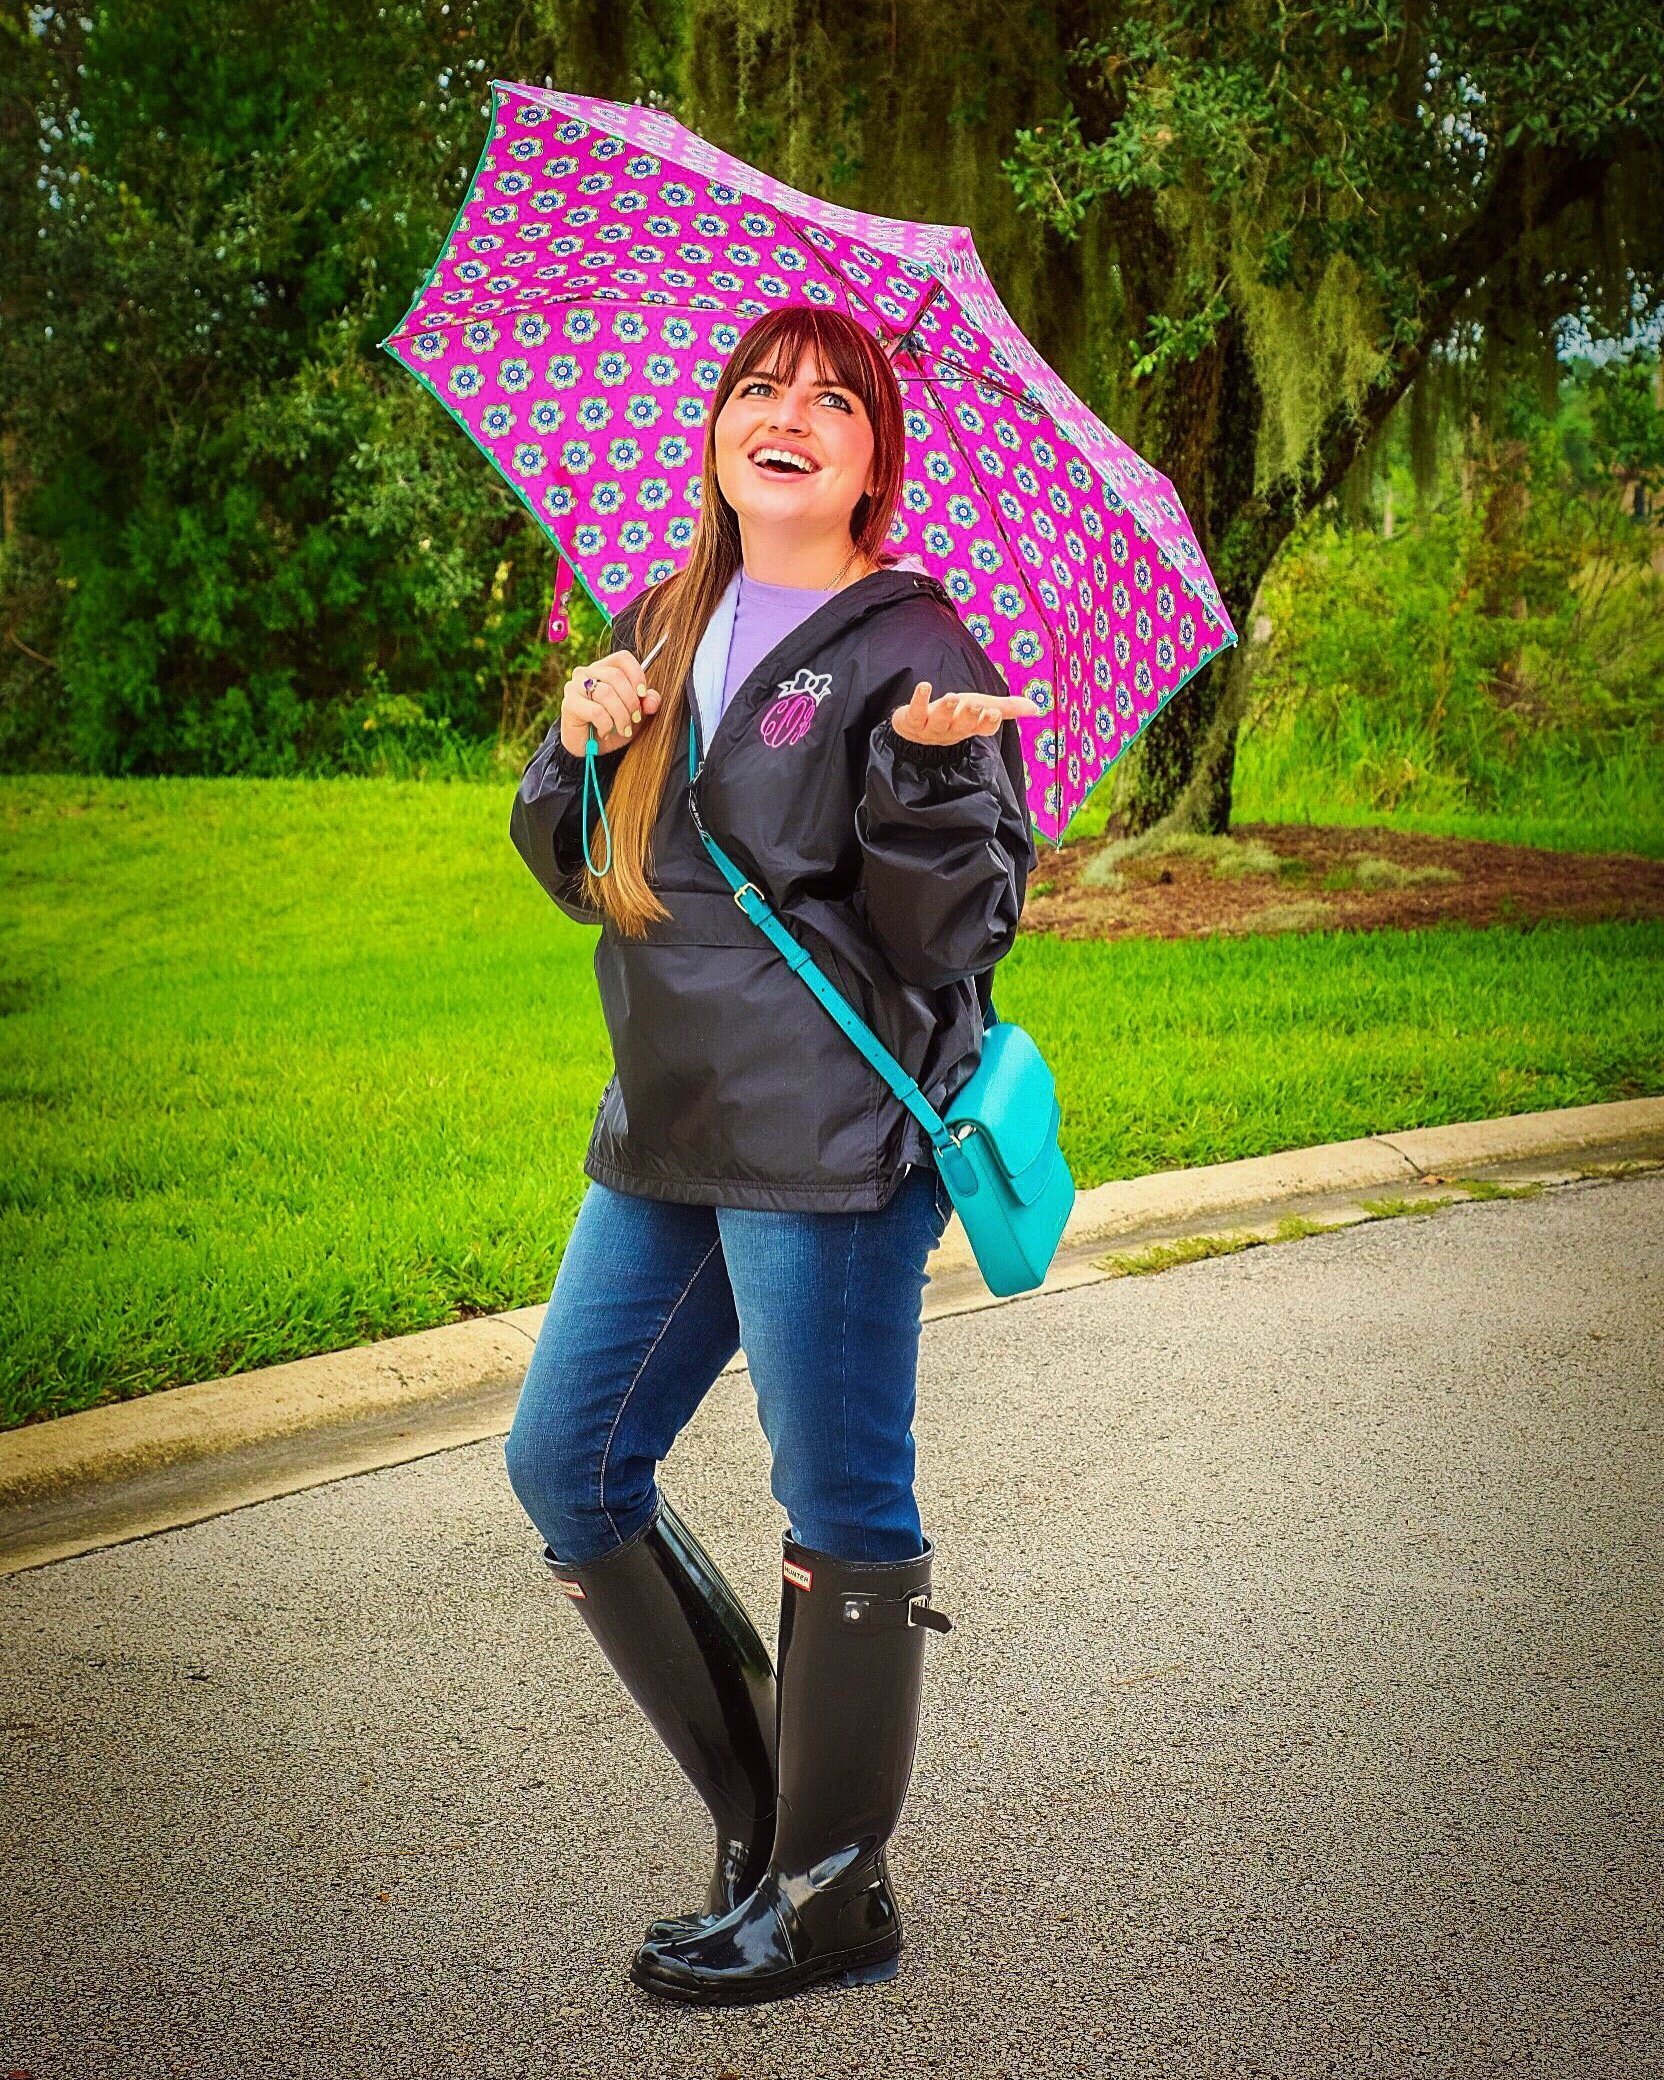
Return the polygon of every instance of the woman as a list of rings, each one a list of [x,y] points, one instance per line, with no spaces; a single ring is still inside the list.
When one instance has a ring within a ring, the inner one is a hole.
[[[1014,716],[1041,711],[1011,694],[934,579],[882,557],[904,474],[903,406],[890,361],[862,328],[838,312],[789,308],[761,318],[738,342],[712,396],[697,535],[685,567],[622,609],[610,654],[572,675],[557,724],[524,772],[511,817],[514,845],[565,914],[601,926],[594,968],[615,1059],[583,1164],[591,1183],[577,1215],[506,1446],[508,1474],[558,1582],[712,1814],[718,1849],[702,1912],[654,1922],[630,1969],[636,1984],[665,1997],[718,2004],[772,1999],[818,1981],[867,1982],[895,1974],[902,1933],[883,1858],[913,1769],[926,1632],[949,1624],[930,1604],[932,1555],[914,1498],[916,1364],[926,1263],[952,1212],[924,1132],[741,908],[700,837],[707,829],[941,1111],[978,1063],[993,967],[1013,943],[1035,851]],[[772,1492],[785,1510],[777,1672],[740,1599],[656,1486],[656,1466],[742,1343],[772,1458]],[[583,801],[584,743],[593,724],[607,836]],[[651,674],[637,662],[665,639]]]

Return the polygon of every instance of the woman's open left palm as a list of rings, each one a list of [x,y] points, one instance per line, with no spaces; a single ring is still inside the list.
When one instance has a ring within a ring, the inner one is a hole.
[[[929,680],[919,680],[909,703],[893,711],[890,721],[897,735],[909,741],[931,745],[951,744],[975,735],[993,735],[1008,716],[1038,716],[1044,712],[1032,699],[1020,696],[998,696],[976,691],[951,692],[932,698],[933,687]]]

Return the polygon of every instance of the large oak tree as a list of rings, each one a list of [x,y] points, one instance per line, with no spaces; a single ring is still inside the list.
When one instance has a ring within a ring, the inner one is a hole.
[[[1008,308],[1081,395],[1176,481],[1244,642],[1160,715],[1115,770],[1117,829],[1136,832],[1161,819],[1217,831],[1228,825],[1236,726],[1256,657],[1253,604],[1262,575],[1302,515],[1342,484],[1412,388],[1424,425],[1520,360],[1551,358],[1564,319],[1619,337],[1660,304],[1664,267],[1657,156],[1664,139],[1664,36],[1656,10],[1624,0],[1569,5],[1423,4],[1414,0],[1216,6],[1197,0],[939,5],[899,0],[882,9],[762,0],[693,0],[682,111],[686,120],[801,185],[891,213],[969,223]]]

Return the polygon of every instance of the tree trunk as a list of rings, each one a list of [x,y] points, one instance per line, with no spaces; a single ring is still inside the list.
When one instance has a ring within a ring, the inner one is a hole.
[[[1170,400],[1167,416],[1177,438],[1167,441],[1173,480],[1238,633],[1238,645],[1179,691],[1117,763],[1107,835],[1132,837],[1154,829],[1222,834],[1229,829],[1237,736],[1257,655],[1249,657],[1261,581],[1298,516],[1290,510],[1269,510],[1253,492],[1253,461],[1262,399],[1235,321],[1222,326],[1212,345],[1197,359],[1182,396]]]
[[[1115,767],[1110,835],[1134,836],[1156,827],[1221,834],[1228,828],[1236,737],[1254,664],[1244,653],[1260,582],[1298,520],[1337,488],[1453,321],[1462,296],[1513,250],[1531,228],[1552,222],[1563,210],[1598,195],[1608,162],[1569,145],[1511,153],[1500,163],[1484,210],[1440,252],[1440,283],[1422,308],[1418,338],[1398,352],[1392,374],[1376,387],[1361,415],[1335,410],[1317,443],[1319,462],[1313,477],[1289,473],[1260,494],[1252,485],[1257,432],[1263,401],[1234,314],[1164,399],[1160,436],[1147,451],[1164,459],[1241,639],[1228,664],[1209,667],[1160,712]]]

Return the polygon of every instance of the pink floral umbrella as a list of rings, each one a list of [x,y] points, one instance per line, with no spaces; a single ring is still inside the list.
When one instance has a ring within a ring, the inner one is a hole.
[[[405,318],[381,345],[426,385],[490,457],[560,550],[548,636],[563,639],[571,573],[609,620],[643,587],[678,568],[692,540],[701,493],[701,433],[723,364],[751,320],[787,302],[840,309],[870,329],[889,352],[902,391],[909,452],[891,542],[937,577],[1009,686],[1044,710],[1019,719],[1035,828],[1056,843],[1096,783],[1163,705],[1237,637],[1173,485],[1102,423],[1038,355],[1003,308],[966,228],[862,214],[799,192],[702,140],[663,111],[494,80],[491,126],[473,181],[439,256]]]

